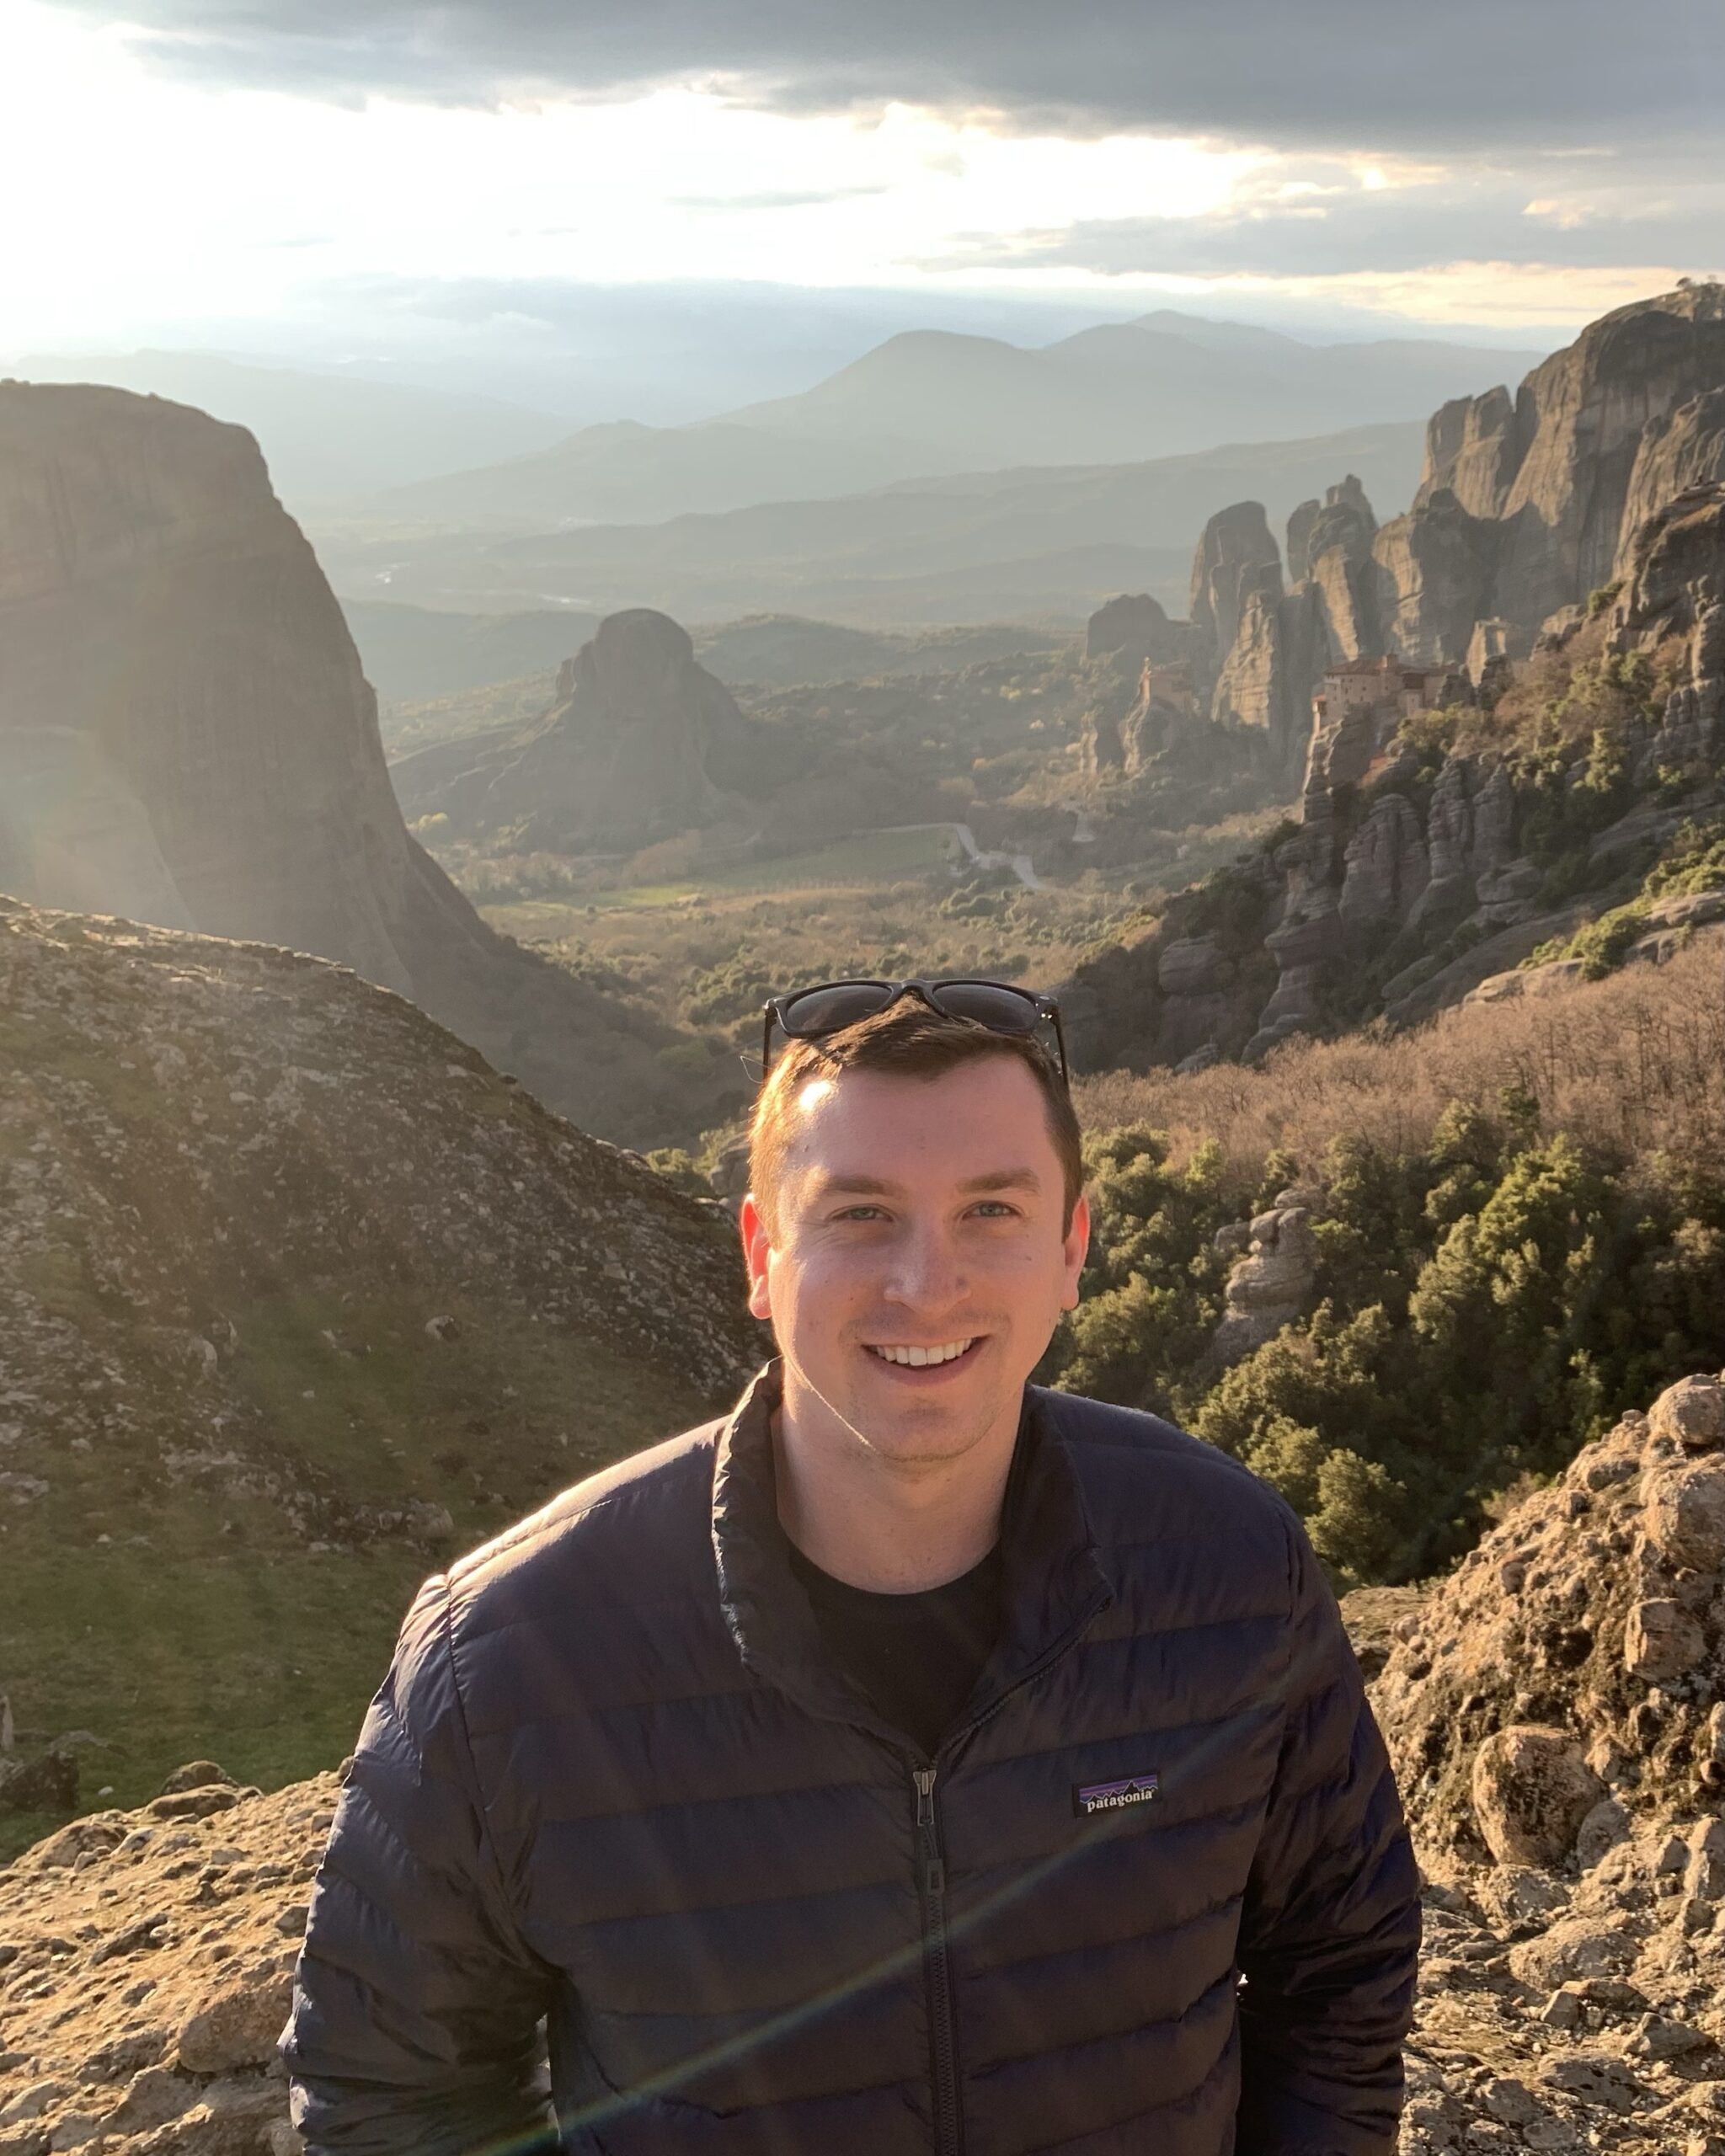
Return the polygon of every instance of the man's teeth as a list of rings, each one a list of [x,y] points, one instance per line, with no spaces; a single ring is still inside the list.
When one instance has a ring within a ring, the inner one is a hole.
[[[973,1339],[965,1339],[932,1348],[873,1345],[871,1352],[892,1362],[917,1367],[942,1363],[954,1358],[965,1352],[973,1342]]]

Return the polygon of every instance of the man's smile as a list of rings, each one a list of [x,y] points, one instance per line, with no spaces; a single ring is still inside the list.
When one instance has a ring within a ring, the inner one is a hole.
[[[931,1346],[870,1342],[865,1344],[871,1356],[897,1373],[916,1372],[921,1376],[952,1372],[969,1366],[987,1336],[975,1335]]]

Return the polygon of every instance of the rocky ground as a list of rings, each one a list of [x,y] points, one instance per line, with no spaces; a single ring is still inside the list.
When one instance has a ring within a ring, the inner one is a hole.
[[[1374,1694],[1427,1874],[1427,1940],[1402,2145],[1405,2156],[1449,2150],[1605,2148],[1678,2156],[1725,2156],[1725,1711],[1719,1649],[1725,1611],[1725,1379],[1690,1378],[1578,1454],[1557,1485],[1530,1496],[1419,1608],[1406,1610]]]
[[[1426,1941],[1401,2155],[1608,2149],[1626,2156],[1725,2156],[1725,1705],[1714,1700],[1725,1593],[1725,1379],[1689,1379],[1580,1454],[1560,1483],[1529,1497],[1450,1577],[1428,1595],[1374,1589],[1348,1598],[1347,1614],[1375,1687],[1426,1871]],[[235,1786],[207,1763],[184,1769],[147,1805],[79,1819],[30,1849],[4,1874],[0,1918],[0,2155],[292,2156],[284,2083],[273,2060],[309,1889],[339,1784],[331,1774],[268,1795]]]

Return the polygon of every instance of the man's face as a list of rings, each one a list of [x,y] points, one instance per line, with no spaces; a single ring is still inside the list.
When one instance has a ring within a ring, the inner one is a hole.
[[[751,1193],[740,1214],[754,1315],[771,1321],[786,1364],[786,1401],[814,1436],[857,1441],[901,1467],[951,1460],[1017,1424],[1023,1385],[1046,1347],[1060,1310],[1075,1305],[1089,1229],[1083,1200],[1063,1230],[1064,1180],[1035,1078],[1015,1057],[988,1056],[930,1079],[852,1069],[810,1081],[798,1094],[770,1233]],[[964,1351],[923,1363],[921,1351]]]

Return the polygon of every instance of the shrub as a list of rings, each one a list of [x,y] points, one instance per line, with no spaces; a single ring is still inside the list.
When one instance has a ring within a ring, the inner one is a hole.
[[[1527,1476],[1548,1476],[1615,1417],[1687,1372],[1725,1364],[1725,1018],[1717,995],[1717,956],[1696,949],[1661,969],[1637,968],[1561,1000],[1459,1010],[1416,1036],[1290,1046],[1255,1071],[1223,1065],[1190,1077],[1091,1082],[1085,1102],[1154,1102],[1156,1126],[1139,1118],[1088,1140],[1097,1224],[1085,1302],[1060,1329],[1044,1374],[1065,1387],[1169,1411],[1273,1482],[1300,1513],[1338,1583],[1424,1577],[1474,1539],[1494,1497]],[[1229,1262],[1215,1251],[1215,1232],[1296,1181],[1319,1183],[1317,1307],[1226,1372],[1215,1369],[1211,1345]]]

